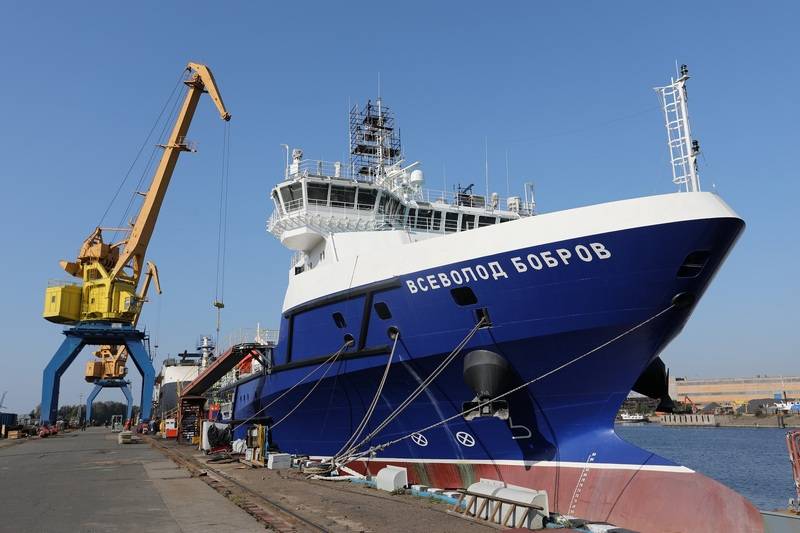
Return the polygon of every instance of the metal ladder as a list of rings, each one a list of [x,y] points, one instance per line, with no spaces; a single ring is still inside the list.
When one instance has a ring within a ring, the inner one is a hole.
[[[700,187],[696,164],[696,159],[699,152],[699,143],[692,141],[688,113],[688,109],[685,84],[689,77],[687,68],[684,64],[680,69],[681,78],[673,79],[670,85],[655,88],[660,97],[663,107],[668,138],[668,145],[673,175],[673,182],[681,188],[688,192],[700,192]]]

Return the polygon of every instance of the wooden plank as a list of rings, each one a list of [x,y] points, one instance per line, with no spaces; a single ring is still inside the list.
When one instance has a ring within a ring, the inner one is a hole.
[[[527,516],[531,511],[532,510],[526,507],[523,507],[523,510],[520,516],[520,518],[516,525],[517,528],[522,528]]]
[[[488,503],[488,498],[483,498],[483,501],[480,506],[479,509],[476,510],[475,517],[480,519],[482,520],[484,519],[480,516],[483,514],[483,511]]]
[[[496,523],[495,521],[498,513],[500,512],[501,504],[497,502],[494,502],[494,509],[491,515],[488,520],[489,522]]]
[[[507,513],[505,515],[502,521],[502,524],[504,527],[508,525],[509,518],[511,518],[512,514],[516,508],[516,504],[507,504],[509,505],[509,509]]]
[[[465,497],[465,495],[462,491],[462,493],[459,493],[459,496],[452,509],[452,512],[457,512],[461,513],[461,504]]]

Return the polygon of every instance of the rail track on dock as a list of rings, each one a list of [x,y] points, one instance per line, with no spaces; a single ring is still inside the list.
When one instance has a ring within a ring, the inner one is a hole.
[[[282,504],[255,491],[223,472],[203,464],[176,451],[152,438],[146,438],[151,446],[157,449],[175,463],[187,469],[193,476],[203,480],[207,484],[270,529],[281,532],[314,531],[320,531],[327,532],[329,529],[292,511]]]

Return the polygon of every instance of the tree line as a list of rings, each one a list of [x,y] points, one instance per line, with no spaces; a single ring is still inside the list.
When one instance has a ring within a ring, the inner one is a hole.
[[[121,402],[113,401],[99,401],[92,404],[92,419],[89,424],[104,425],[111,422],[112,415],[122,415],[123,419],[125,418],[127,405]],[[57,418],[66,422],[77,419],[82,421],[86,414],[86,405],[74,404],[76,405],[64,405],[59,407],[57,414]],[[39,418],[40,409],[38,405],[30,414],[31,418],[35,420]],[[139,406],[133,406],[132,417],[136,417],[139,411]]]

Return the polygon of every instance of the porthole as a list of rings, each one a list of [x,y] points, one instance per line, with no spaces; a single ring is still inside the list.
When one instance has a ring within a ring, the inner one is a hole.
[[[710,251],[699,250],[689,253],[682,264],[679,268],[677,273],[677,277],[682,278],[693,278],[698,276],[704,268],[710,256]]]
[[[378,302],[373,305],[376,313],[380,319],[385,320],[392,318],[392,315],[387,304],[384,302]]]
[[[342,329],[343,329],[348,326],[347,325],[345,319],[341,313],[337,312],[332,315],[332,316],[337,328]]]
[[[472,305],[477,303],[477,298],[471,288],[467,287],[459,287],[457,288],[451,289],[450,293],[453,299],[457,305],[462,306]]]

